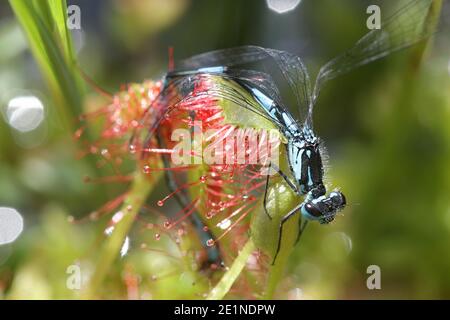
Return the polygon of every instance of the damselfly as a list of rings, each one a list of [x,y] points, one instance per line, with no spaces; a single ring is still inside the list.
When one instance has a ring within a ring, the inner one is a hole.
[[[197,97],[219,98],[233,102],[237,107],[253,112],[257,116],[267,119],[276,126],[286,142],[285,149],[289,165],[289,172],[284,172],[274,164],[270,164],[271,169],[276,170],[294,192],[306,198],[280,220],[278,245],[273,259],[274,263],[280,249],[284,224],[297,213],[301,214],[298,239],[309,221],[314,220],[325,224],[333,221],[338,211],[344,208],[346,201],[344,196],[339,190],[332,191],[327,197],[323,179],[324,171],[322,161],[321,141],[313,130],[313,110],[321,89],[326,82],[355,68],[381,58],[393,52],[414,44],[432,34],[433,30],[427,20],[432,0],[412,0],[389,18],[384,20],[380,29],[372,30],[364,36],[349,50],[327,63],[320,69],[313,88],[311,89],[309,74],[301,58],[288,52],[252,46],[247,46],[210,52],[195,56],[182,62],[177,70],[169,72],[165,77],[163,89],[140,124],[149,133],[142,144],[145,148],[164,119],[185,101]],[[296,120],[280,97],[279,89],[270,75],[260,71],[246,69],[242,66],[258,61],[272,61],[279,69],[295,95],[300,118]],[[199,84],[207,77],[217,77],[222,80],[209,87],[199,90]],[[266,207],[267,189],[271,180],[268,174],[265,186],[264,207]],[[187,200],[183,199],[182,204],[187,206]],[[196,223],[201,224],[197,217]],[[170,185],[173,181],[168,179]]]

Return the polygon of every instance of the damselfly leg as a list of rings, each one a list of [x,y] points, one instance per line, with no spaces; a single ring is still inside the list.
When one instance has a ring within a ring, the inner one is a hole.
[[[269,182],[271,175],[271,171],[272,169],[276,171],[285,181],[294,192],[298,194],[299,191],[295,185],[281,169],[271,162],[270,161],[268,168],[266,180],[265,187],[263,202],[265,212],[269,219],[272,220],[272,218],[267,209],[267,200],[268,194]]]
[[[295,244],[297,244],[300,240],[301,236],[306,228],[306,227],[308,224],[308,220],[304,219],[299,219],[299,230]]]
[[[276,251],[272,261],[272,265],[274,265],[277,257],[281,248],[281,245],[283,233],[283,228],[285,223],[296,214],[299,209],[300,211],[300,209],[303,204],[302,202],[301,204],[297,206],[284,216],[281,220],[279,226],[279,230],[278,241]]]
[[[313,191],[310,191],[302,203],[294,208],[281,219],[279,227],[278,243],[272,263],[272,265],[274,264],[281,248],[281,243],[283,235],[284,224],[300,210],[301,216],[299,219],[299,231],[295,242],[297,244],[307,225],[309,220],[315,220],[322,224],[327,224],[333,221],[338,211],[342,210],[346,204],[345,196],[340,191],[333,191],[327,196],[314,197]]]

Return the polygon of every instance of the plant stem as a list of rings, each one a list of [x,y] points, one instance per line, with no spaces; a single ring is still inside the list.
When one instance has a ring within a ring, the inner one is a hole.
[[[106,240],[100,252],[95,271],[94,272],[87,287],[81,297],[85,299],[90,299],[94,298],[98,289],[102,283],[118,254],[129,231],[132,226],[139,211],[148,196],[153,189],[161,174],[157,173],[150,181],[147,176],[137,171],[133,183],[128,195],[121,208],[121,210],[124,214],[123,218],[116,224],[112,233]]]
[[[269,271],[269,275],[267,284],[267,288],[263,298],[267,300],[268,300],[272,299],[279,282],[284,272],[287,261],[288,255],[285,255],[278,258],[277,257],[276,263],[272,266],[270,267]]]
[[[251,239],[249,239],[245,246],[234,261],[230,269],[223,275],[221,279],[217,284],[211,291],[206,299],[209,300],[218,300],[222,299],[228,292],[240,274],[242,270],[245,266],[251,253],[256,249]]]

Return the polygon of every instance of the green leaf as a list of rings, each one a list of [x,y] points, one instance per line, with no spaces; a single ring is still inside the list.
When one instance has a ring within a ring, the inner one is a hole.
[[[54,97],[55,103],[62,118],[68,128],[72,128],[72,122],[82,110],[82,101],[83,95],[82,84],[75,67],[75,56],[69,31],[66,25],[67,14],[66,11],[66,2],[54,0],[44,1],[32,1],[10,0],[10,4],[27,37],[31,50]]]

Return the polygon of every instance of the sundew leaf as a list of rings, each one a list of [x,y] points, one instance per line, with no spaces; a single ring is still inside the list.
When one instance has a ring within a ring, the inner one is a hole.
[[[241,223],[250,222],[249,241],[253,243],[252,248],[262,250],[268,257],[269,264],[271,263],[276,251],[278,244],[280,221],[290,210],[300,203],[303,199],[290,189],[286,182],[276,174],[270,180],[268,192],[268,210],[272,219],[267,218],[263,205],[263,193],[259,193],[259,198],[250,214]],[[266,118],[246,108],[234,101],[215,95],[216,102],[221,108],[224,119],[224,125],[231,125],[241,128],[250,128],[266,130],[279,130],[278,126]],[[296,215],[285,224],[279,253],[274,268],[281,271],[270,273],[280,277],[283,268],[295,243],[297,237],[300,215]],[[237,83],[219,76],[209,75],[208,77],[217,83],[226,82],[227,89],[237,91],[244,100],[252,101],[252,106],[258,106],[258,104],[248,92]],[[207,176],[212,168],[207,164],[203,163],[190,170],[187,175],[187,183],[192,184],[200,180],[202,176]],[[211,231],[216,237],[220,235],[225,231],[210,225],[212,221],[205,218],[208,213],[204,203],[200,203],[197,209],[200,216],[209,227]],[[204,185],[198,184],[189,188],[189,195],[191,199],[207,199]],[[279,166],[288,176],[290,175],[284,147],[279,147]],[[219,248],[227,248],[234,239],[227,235],[219,240]],[[233,190],[229,188],[225,179],[222,185],[223,192],[227,194],[233,194]],[[260,108],[261,115],[266,113]],[[286,138],[281,143],[287,143]],[[277,280],[271,281],[274,285]],[[217,218],[212,220],[217,222]],[[219,214],[218,218],[223,216]],[[237,220],[236,216],[233,221]]]

